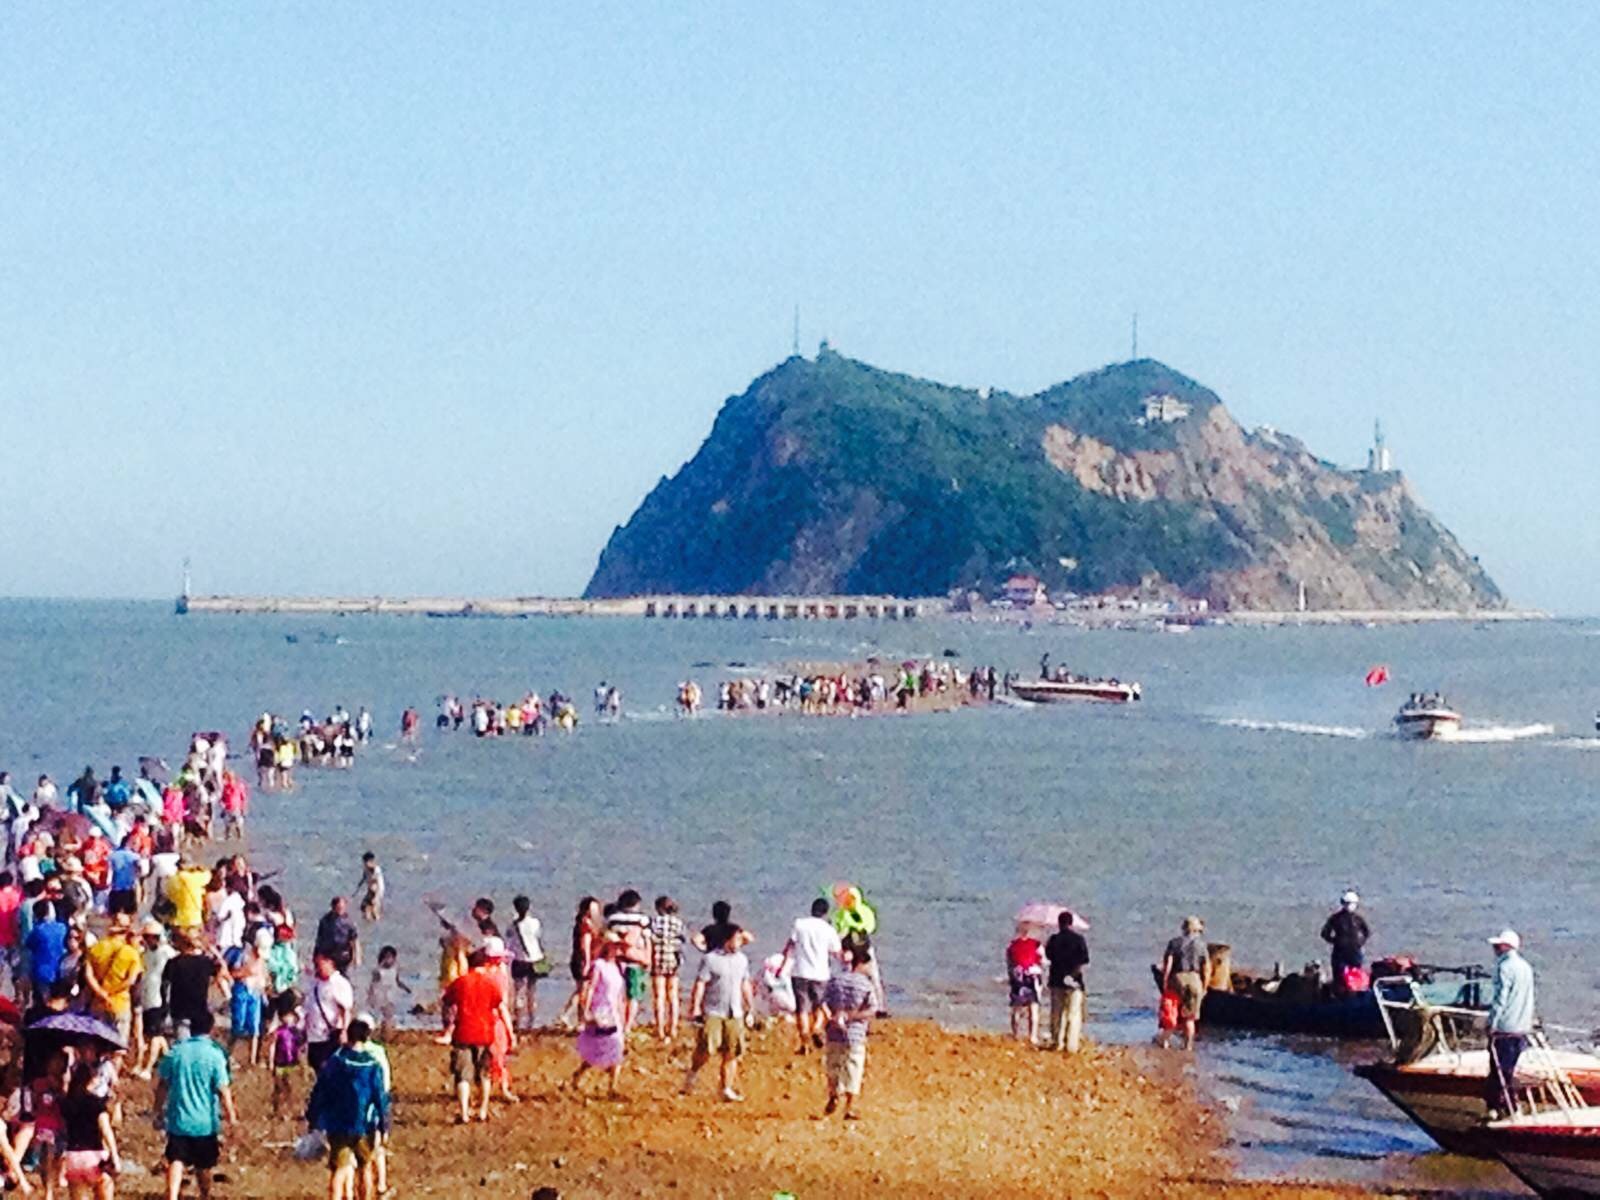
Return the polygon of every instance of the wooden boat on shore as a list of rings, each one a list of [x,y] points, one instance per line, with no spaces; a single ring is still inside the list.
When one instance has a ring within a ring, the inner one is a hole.
[[[1021,699],[1034,703],[1052,703],[1070,701],[1093,701],[1109,703],[1128,703],[1142,699],[1142,690],[1139,682],[1125,683],[1115,679],[1086,679],[1069,677],[1065,679],[1041,679],[1029,681],[1013,681],[1010,686],[1013,693]]]
[[[1477,1012],[1486,1009],[1481,978],[1476,969],[1415,968],[1415,974],[1378,978],[1369,989],[1348,992],[1325,982],[1309,971],[1272,980],[1218,970],[1214,959],[1211,984],[1202,1003],[1199,1020],[1204,1025],[1357,1040],[1385,1038],[1407,1040],[1420,1037],[1420,1016],[1408,1016],[1416,1002]],[[1219,974],[1229,986],[1219,987]]]

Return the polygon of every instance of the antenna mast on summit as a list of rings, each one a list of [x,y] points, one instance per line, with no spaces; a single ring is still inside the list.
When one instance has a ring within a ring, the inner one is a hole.
[[[796,304],[794,310],[792,352],[795,357],[800,356],[800,317],[798,304]]]
[[[1136,310],[1132,317],[1131,350],[1130,361],[1136,361],[1138,358],[1138,315]]]

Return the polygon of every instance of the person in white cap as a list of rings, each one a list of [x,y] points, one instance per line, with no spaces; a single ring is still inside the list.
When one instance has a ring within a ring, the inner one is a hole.
[[[1531,966],[1520,953],[1520,936],[1508,928],[1488,939],[1496,954],[1493,992],[1488,1016],[1489,1062],[1485,1098],[1491,1119],[1514,1112],[1515,1104],[1512,1084],[1517,1063],[1527,1044],[1535,1019],[1534,975]]]
[[[1367,922],[1357,911],[1360,900],[1358,893],[1352,889],[1342,893],[1339,909],[1329,916],[1321,930],[1320,937],[1331,946],[1331,964],[1335,987],[1344,987],[1345,971],[1353,969],[1359,971],[1364,965],[1364,947],[1372,934]]]

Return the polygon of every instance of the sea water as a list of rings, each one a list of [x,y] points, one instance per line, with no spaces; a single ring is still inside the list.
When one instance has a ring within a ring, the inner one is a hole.
[[[757,934],[754,956],[780,949],[791,920],[837,881],[859,882],[880,913],[882,960],[894,1011],[977,1027],[1004,1023],[1003,953],[1013,911],[1030,899],[1068,903],[1091,921],[1090,1029],[1113,1040],[1144,1041],[1153,1028],[1150,966],[1185,914],[1200,914],[1240,967],[1295,969],[1326,954],[1316,932],[1342,890],[1357,887],[1374,930],[1373,950],[1447,964],[1488,963],[1486,936],[1509,924],[1522,932],[1546,1019],[1587,1029],[1596,1023],[1600,956],[1600,757],[1594,732],[1596,625],[1558,622],[1319,628],[1204,628],[1190,636],[945,619],[914,621],[433,620],[414,618],[173,615],[169,605],[15,601],[0,603],[0,764],[24,792],[43,771],[63,786],[87,764],[133,770],[140,754],[178,759],[192,731],[222,728],[240,748],[256,716],[370,707],[378,733],[349,772],[301,769],[297,792],[254,796],[248,849],[258,869],[279,871],[306,940],[331,896],[355,891],[363,850],[379,854],[390,883],[384,922],[363,937],[399,947],[403,976],[431,995],[439,930],[426,901],[463,911],[474,896],[530,895],[559,971],[540,990],[546,1018],[566,999],[568,934],[578,896],[671,892],[695,926],[719,897]],[[1034,674],[1046,649],[1056,665],[1143,683],[1144,702],[1124,707],[998,705],[943,714],[849,718],[674,716],[677,681],[695,677],[711,698],[718,679],[798,660],[944,658]],[[1197,1066],[1234,1115],[1234,1134],[1249,1168],[1349,1175],[1357,1162],[1429,1145],[1348,1069],[1352,1051],[1308,1040],[1209,1035]],[[529,688],[573,695],[584,718],[574,735],[481,740],[431,727],[440,694],[518,699]],[[1389,722],[1407,691],[1439,689],[1467,715],[1466,738],[1454,744],[1401,742]],[[600,680],[621,687],[625,719],[603,726],[589,712]],[[425,718],[418,746],[398,745],[399,713],[412,704]],[[1387,687],[1364,687],[1367,668],[1383,663],[1392,675]]]

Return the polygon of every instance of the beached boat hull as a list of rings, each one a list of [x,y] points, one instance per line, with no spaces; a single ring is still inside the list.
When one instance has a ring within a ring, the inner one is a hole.
[[[1207,993],[1200,1012],[1201,1024],[1347,1039],[1383,1039],[1389,1034],[1374,991],[1355,992],[1344,996],[1306,1001],[1292,1001],[1245,993],[1212,990]],[[1482,1008],[1477,981],[1420,983],[1413,985],[1430,1004]],[[1399,1000],[1406,994],[1396,986],[1392,997]],[[1399,1029],[1400,1036],[1406,1037],[1412,1031]]]
[[[1127,684],[1100,681],[1078,683],[1049,680],[1015,681],[1011,686],[1012,692],[1020,698],[1035,703],[1052,703],[1072,701],[1090,701],[1106,703],[1127,703],[1140,700],[1142,696],[1141,688],[1137,683]]]
[[[1446,1151],[1472,1157],[1495,1157],[1495,1152],[1485,1137],[1485,1092],[1488,1058],[1486,1050],[1473,1050],[1427,1058],[1408,1064],[1381,1063],[1356,1067],[1355,1074],[1371,1083]],[[1587,1103],[1600,1105],[1600,1058],[1575,1052],[1552,1051],[1553,1065],[1566,1074]],[[1548,1073],[1534,1055],[1527,1055],[1519,1065],[1516,1082],[1521,1089],[1537,1089]]]
[[[1484,1145],[1529,1187],[1548,1200],[1579,1200],[1583,1198],[1600,1198],[1600,1118],[1600,1110],[1589,1108],[1570,1112],[1559,1112],[1541,1116],[1522,1116],[1484,1126],[1481,1136]]]

